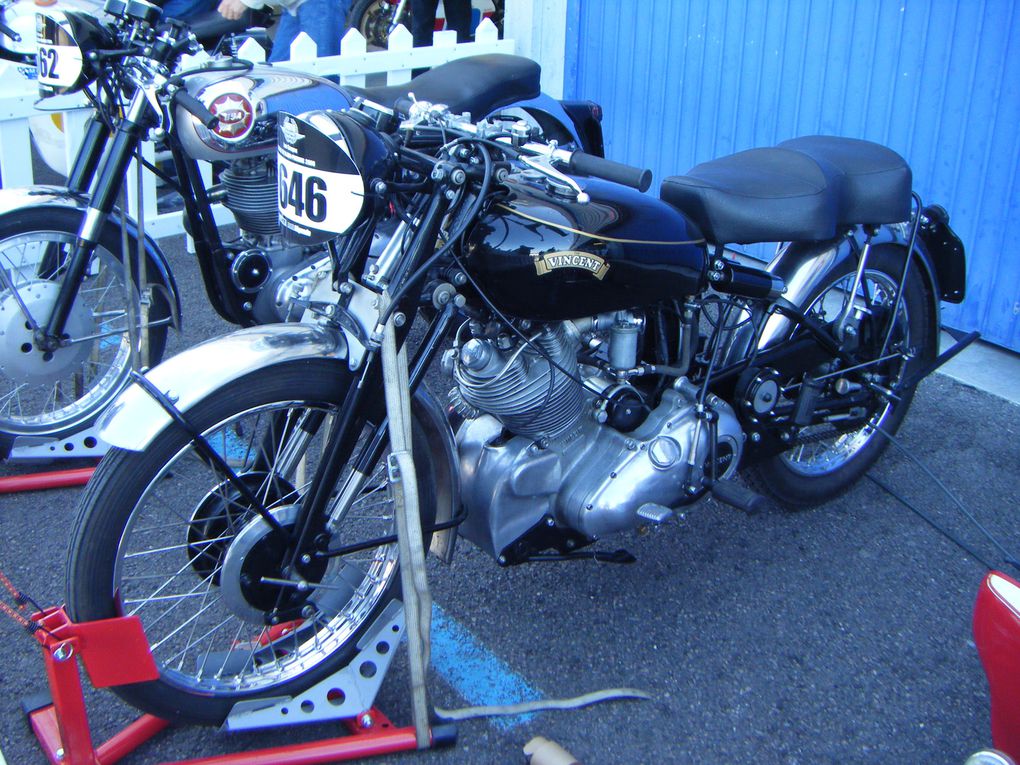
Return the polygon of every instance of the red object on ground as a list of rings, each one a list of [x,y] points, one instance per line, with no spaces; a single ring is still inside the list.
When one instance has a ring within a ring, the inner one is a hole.
[[[994,746],[1014,758],[1020,760],[1020,583],[999,572],[990,572],[983,581],[976,600],[973,623],[974,638],[988,679],[991,699],[991,727]]]
[[[52,701],[29,712],[30,723],[49,761],[55,765],[112,765],[168,726],[168,721],[145,714],[97,748],[92,742],[77,664],[80,658],[94,686],[101,687],[153,680],[159,675],[139,619],[128,617],[81,623],[72,622],[62,607],[48,609],[31,617],[41,627],[33,634],[42,646]],[[352,735],[273,748],[164,764],[169,765],[316,765],[417,749],[415,729],[411,727],[397,728],[379,711],[374,708],[356,718],[343,720]],[[437,730],[432,737],[431,746],[453,744],[451,732]]]
[[[92,476],[95,467],[84,468],[4,477],[0,478],[0,494],[80,486],[86,484]]]

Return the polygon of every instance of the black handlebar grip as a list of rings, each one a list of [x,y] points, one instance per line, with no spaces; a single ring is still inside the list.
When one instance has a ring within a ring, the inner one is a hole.
[[[646,191],[650,186],[652,179],[652,172],[648,169],[642,169],[605,159],[600,157],[582,152],[574,152],[571,156],[568,168],[572,173],[600,178],[632,187],[642,192]]]
[[[179,105],[186,111],[197,118],[203,125],[209,129],[214,129],[217,125],[219,121],[218,117],[212,114],[206,106],[186,91],[182,89],[177,91],[175,95],[175,102]]]

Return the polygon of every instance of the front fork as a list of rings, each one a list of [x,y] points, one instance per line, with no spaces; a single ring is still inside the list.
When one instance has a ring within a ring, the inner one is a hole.
[[[147,113],[148,103],[143,92],[139,88],[130,103],[127,114],[118,127],[108,156],[96,185],[76,240],[68,257],[65,273],[52,311],[45,324],[35,328],[35,344],[41,350],[53,352],[63,344],[66,323],[106,221],[113,210],[129,165],[145,129],[144,118]],[[89,166],[76,162],[74,180],[80,185],[88,182],[85,173]],[[91,160],[93,169],[98,162],[98,158]],[[98,133],[93,140],[102,140]]]

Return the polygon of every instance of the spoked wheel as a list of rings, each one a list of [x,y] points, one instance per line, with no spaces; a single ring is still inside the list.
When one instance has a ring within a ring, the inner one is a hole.
[[[136,290],[129,286],[120,254],[120,238],[110,226],[93,256],[65,326],[67,342],[53,351],[36,346],[34,330],[46,324],[61,288],[67,256],[75,240],[81,215],[80,211],[20,211],[15,222],[0,223],[0,439],[9,442],[16,436],[65,437],[88,426],[124,385],[132,361],[129,334],[129,302],[137,300]],[[148,330],[149,364],[161,359],[167,335],[167,304],[163,296],[157,296],[149,318],[163,323]]]
[[[209,466],[179,429],[171,427],[140,453],[115,450],[106,457],[86,491],[72,540],[68,571],[68,603],[74,620],[92,620],[122,614],[140,617],[161,675],[160,680],[115,689],[127,702],[158,716],[219,725],[237,701],[298,693],[349,663],[362,634],[399,589],[397,544],[377,544],[331,559],[293,554],[294,548],[253,510],[245,495],[254,494],[286,532],[292,531],[350,379],[344,364],[333,362],[291,362],[271,368],[210,396],[187,415],[218,453],[229,462],[243,487]],[[320,549],[369,543],[394,532],[394,515],[384,458],[366,475],[346,470],[334,492]],[[435,487],[420,426],[414,425],[423,524],[435,518]]]
[[[848,311],[848,331],[858,342],[859,367],[838,375],[826,370],[822,396],[857,395],[857,403],[830,421],[801,428],[792,436],[793,448],[747,469],[746,477],[758,489],[768,493],[790,508],[809,507],[828,500],[845,491],[872,466],[888,443],[877,429],[895,434],[909,408],[915,389],[905,390],[896,398],[883,394],[925,359],[933,346],[935,329],[930,308],[931,298],[916,267],[911,269],[885,354],[880,356],[902,269],[903,250],[893,246],[873,247],[862,282],[853,295],[854,271],[838,273],[808,300],[806,313],[826,324]],[[796,397],[800,380],[788,380],[782,391],[790,400]]]

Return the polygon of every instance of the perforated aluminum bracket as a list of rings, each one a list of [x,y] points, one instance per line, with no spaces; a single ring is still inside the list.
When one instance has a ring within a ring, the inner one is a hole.
[[[62,439],[30,436],[19,436],[15,438],[7,460],[11,463],[40,463],[61,459],[102,458],[111,447],[99,437],[99,428],[94,426]]]
[[[224,722],[223,729],[230,732],[335,720],[357,716],[371,708],[401,639],[405,625],[403,604],[398,600],[392,600],[357,644],[358,652],[350,663],[331,676],[294,697],[278,697],[241,702],[235,705]]]

